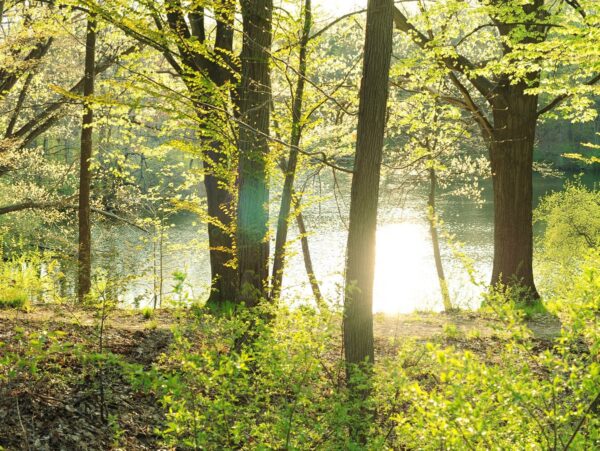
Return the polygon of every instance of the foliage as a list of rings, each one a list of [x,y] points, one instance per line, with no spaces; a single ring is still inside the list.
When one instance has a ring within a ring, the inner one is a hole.
[[[20,288],[12,287],[4,288],[0,294],[0,308],[23,308],[26,304],[28,300],[28,297],[26,292]]]
[[[600,245],[600,190],[587,188],[578,178],[573,181],[567,181],[564,190],[547,195],[542,201],[534,213],[534,220],[540,225],[545,227],[545,231],[537,241],[539,251],[537,257],[540,274],[546,282],[546,290],[552,290],[555,283],[559,282],[558,275],[566,276],[578,271],[580,262],[590,249],[598,249]]]
[[[269,316],[274,315],[271,323],[248,311],[238,311],[236,315],[218,317],[200,314],[191,326],[181,326],[176,329],[173,347],[153,373],[136,374],[140,383],[147,384],[160,394],[163,407],[168,411],[166,428],[161,431],[167,444],[195,448],[216,449],[261,446],[276,448],[298,448],[307,443],[329,442],[342,439],[344,435],[342,426],[347,412],[338,389],[340,365],[332,365],[329,357],[334,340],[330,315],[321,316],[312,310],[301,308],[294,311],[269,312]]]
[[[49,254],[43,254],[35,252],[25,252],[21,256],[8,259],[0,259],[0,308],[24,308],[32,301],[59,300],[59,286],[63,277],[58,262]]]
[[[349,398],[345,385],[339,331],[340,317],[337,312],[299,306],[295,309],[268,307],[259,312],[242,309],[214,314],[197,306],[179,311],[171,345],[151,367],[130,363],[108,352],[97,352],[96,336],[86,338],[83,344],[74,347],[65,340],[62,330],[34,333],[18,328],[10,344],[3,344],[0,374],[4,384],[27,381],[36,386],[64,365],[65,359],[75,359],[77,371],[60,380],[61,386],[87,386],[80,377],[94,382],[87,389],[96,395],[105,384],[108,406],[112,395],[108,383],[116,378],[127,377],[138,389],[158,397],[165,420],[147,425],[156,428],[163,446],[196,449],[304,449],[309,446],[327,449],[567,449],[593,449],[600,444],[600,423],[597,398],[600,385],[600,329],[597,318],[600,307],[600,253],[593,248],[582,257],[578,272],[568,272],[545,305],[563,323],[558,338],[540,341],[528,327],[523,310],[517,309],[509,291],[491,292],[482,313],[496,329],[493,335],[466,337],[449,325],[443,336],[427,344],[406,339],[397,348],[379,344],[379,360],[373,369],[372,393],[365,402]],[[128,433],[114,408],[110,407],[106,425],[115,440],[123,440]],[[366,426],[367,445],[351,443],[347,427],[361,423]],[[371,407],[375,413],[371,418],[363,416]],[[368,380],[359,375],[355,383],[362,384]],[[106,346],[112,346],[107,333]]]
[[[600,305],[600,255],[596,250],[587,256],[578,275],[570,279],[547,304],[563,323],[559,336],[552,342],[538,342],[524,320],[524,312],[516,307],[508,292],[493,292],[483,313],[498,326],[493,340],[478,336],[468,339],[448,327],[446,339],[426,344],[407,340],[396,352],[386,355],[374,368],[373,392],[366,403],[375,407],[376,416],[364,418],[364,404],[349,398],[343,383],[344,376],[335,327],[339,315],[329,312],[318,313],[308,308],[269,310],[267,317],[243,310],[233,315],[213,316],[194,309],[194,322],[184,321],[176,327],[174,344],[152,371],[131,370],[130,375],[139,385],[158,393],[168,418],[161,432],[166,445],[198,449],[257,448],[305,449],[308,445],[330,449],[366,449],[348,440],[346,429],[355,422],[367,422],[367,449],[510,449],[589,449],[600,445],[600,421],[597,414],[600,379],[598,309]]]
[[[143,317],[145,320],[149,320],[153,318],[154,316],[154,309],[153,309],[150,307],[145,307],[141,309],[141,313]]]

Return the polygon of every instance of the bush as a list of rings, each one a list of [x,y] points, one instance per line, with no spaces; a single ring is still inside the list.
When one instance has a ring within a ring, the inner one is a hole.
[[[583,254],[586,249],[600,247],[600,191],[586,188],[577,178],[574,182],[567,182],[563,191],[553,193],[544,197],[535,212],[534,220],[545,225],[545,231],[540,242],[546,256],[553,256],[559,260]]]
[[[320,315],[309,309],[281,309],[257,314],[239,309],[234,316],[197,315],[195,311],[176,329],[173,346],[164,356],[162,363],[151,372],[145,371],[134,374],[134,380],[158,392],[167,415],[167,424],[162,433],[167,446],[197,449],[301,449],[309,443],[320,443],[326,448],[334,442],[345,449],[348,442],[345,425],[348,420],[349,407],[341,384],[343,372],[335,349],[339,349],[337,330],[330,314]],[[190,319],[194,319],[192,327],[186,326]]]
[[[29,300],[58,300],[56,281],[63,276],[58,267],[57,262],[47,255],[36,252],[25,253],[17,258],[7,258],[0,252],[0,307],[9,308],[24,307]]]
[[[155,312],[153,308],[149,307],[144,307],[141,311],[141,313],[144,319],[147,320],[154,318]]]
[[[573,277],[571,269],[576,270],[587,250],[600,247],[600,191],[586,188],[577,178],[575,181],[566,183],[564,191],[552,193],[544,198],[534,213],[534,221],[539,225],[545,227],[544,232],[536,243],[538,271],[546,287],[546,291],[550,292],[556,284],[564,282],[560,277]]]
[[[158,394],[168,420],[161,432],[166,446],[196,449],[500,449],[565,449],[596,449],[600,444],[600,403],[594,407],[600,384],[600,329],[597,322],[600,309],[600,254],[596,251],[583,258],[579,273],[560,289],[562,294],[548,301],[548,305],[565,325],[555,343],[542,346],[534,339],[516,302],[506,298],[509,292],[494,292],[486,313],[498,325],[494,340],[459,340],[457,344],[471,349],[444,347],[443,342],[425,344],[407,340],[393,355],[380,355],[374,368],[371,395],[362,401],[350,397],[345,387],[339,328],[341,318],[338,312],[319,313],[307,308],[270,310],[258,314],[243,310],[222,317],[190,311],[189,317],[176,328],[174,344],[153,371],[141,370],[132,374],[133,379]],[[348,436],[349,425],[365,424],[365,443],[354,443]]]
[[[16,287],[7,287],[3,288],[0,288],[0,308],[21,308],[25,307],[28,303],[28,297],[27,293],[23,289]]]

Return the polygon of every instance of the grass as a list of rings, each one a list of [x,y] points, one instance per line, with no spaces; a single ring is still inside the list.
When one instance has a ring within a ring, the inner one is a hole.
[[[529,320],[537,316],[548,315],[549,313],[544,303],[540,300],[536,300],[532,302],[517,303],[516,307],[523,312],[525,319]]]
[[[149,307],[144,307],[141,311],[141,313],[144,319],[147,320],[154,318],[155,312],[153,308]]]

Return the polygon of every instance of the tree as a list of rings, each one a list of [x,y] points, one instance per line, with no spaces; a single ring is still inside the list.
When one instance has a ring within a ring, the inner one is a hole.
[[[78,247],[78,296],[79,302],[83,302],[85,298],[89,293],[91,288],[91,262],[92,256],[91,229],[90,194],[91,176],[90,167],[93,149],[93,129],[94,113],[91,105],[95,82],[96,22],[94,17],[90,16],[87,23],[85,61],[83,92],[84,100],[84,112],[82,121],[80,161],[78,218],[79,224]]]
[[[395,172],[395,176],[410,181],[412,186],[428,185],[427,202],[427,215],[434,259],[444,310],[452,311],[453,305],[444,268],[440,243],[440,221],[437,201],[441,194],[439,188],[445,189],[444,195],[465,196],[474,201],[481,201],[481,193],[480,180],[489,177],[489,165],[476,133],[471,133],[474,125],[467,115],[458,107],[447,103],[440,99],[441,93],[447,92],[446,80],[440,80],[436,92],[430,92],[422,78],[415,74],[408,79],[402,78],[402,86],[407,92],[415,92],[407,97],[405,92],[392,104],[389,122],[391,131],[401,135],[401,146],[389,153],[386,164]]]
[[[81,119],[73,105],[80,104],[85,78],[78,69],[81,65],[73,64],[71,49],[85,47],[76,47],[80,34],[79,20],[72,11],[49,4],[23,2],[12,4],[3,11],[3,20],[10,24],[3,39],[3,51],[12,56],[0,63],[0,83],[2,90],[0,101],[9,114],[3,115],[0,154],[0,178],[3,184],[3,205],[0,209],[0,214],[13,213],[34,209],[48,211],[55,221],[57,212],[67,210],[71,212],[77,208],[72,188],[76,189],[77,179],[70,177],[71,164],[64,165],[47,153],[56,154],[59,148],[65,151],[66,141],[79,142]],[[102,56],[96,63],[94,71],[96,75],[106,73],[122,58],[132,53],[137,48],[126,42],[116,39],[99,52]],[[19,192],[18,187],[21,183],[34,184]],[[65,70],[55,70],[59,66]],[[43,217],[38,214],[36,219]]]
[[[354,170],[352,180],[345,280],[344,318],[343,322],[345,358],[350,378],[353,366],[374,362],[372,300],[374,276],[378,197],[388,94],[388,87],[392,45],[392,0],[370,0],[368,4],[363,66],[363,74],[360,87],[358,124]]]
[[[237,213],[237,249],[240,286],[240,300],[251,306],[256,304],[260,298],[266,296],[268,280],[269,240],[268,242],[269,195],[267,161],[269,152],[269,130],[271,91],[270,78],[270,53],[272,37],[272,18],[273,4],[272,0],[242,0],[243,32],[243,42],[241,56],[241,85],[239,89],[239,179]]]
[[[291,220],[296,219],[305,268],[314,297],[318,305],[323,305],[323,296],[314,272],[303,209],[304,190],[308,182],[330,166],[334,172],[340,169],[352,173],[349,169],[341,168],[332,162],[341,157],[352,157],[354,144],[352,134],[356,127],[355,113],[358,103],[356,96],[357,86],[360,79],[360,62],[362,58],[360,44],[347,49],[344,41],[349,40],[353,45],[363,29],[357,23],[352,26],[353,34],[347,37],[347,25],[343,25],[343,19],[352,15],[335,19],[313,32],[313,2],[300,1],[295,3],[298,7],[298,15],[282,14],[277,17],[279,25],[274,40],[279,44],[273,52],[273,92],[278,93],[272,103],[273,134],[277,144],[275,150],[281,149],[281,154],[275,156],[283,173],[283,182],[277,226],[273,263],[271,297],[276,300],[280,293],[283,276],[286,268],[289,248],[288,233]],[[328,40],[328,34],[335,36],[335,43],[344,49],[343,54],[339,54]],[[297,190],[293,184],[304,175],[309,177],[301,183],[305,187]],[[347,124],[341,127],[342,117],[347,114]],[[288,141],[282,136],[289,136]]]
[[[211,275],[211,290],[208,303],[217,303],[235,299],[237,291],[237,276],[234,251],[235,181],[234,170],[236,159],[233,155],[234,139],[228,131],[230,124],[229,111],[233,108],[232,104],[236,81],[234,76],[238,71],[237,58],[233,55],[235,0],[220,0],[186,3],[178,0],[144,4],[102,3],[92,3],[89,7],[106,21],[113,24],[129,36],[161,53],[175,74],[183,83],[196,117],[196,131],[198,138],[196,152],[202,160],[207,204],[207,221]],[[213,34],[207,29],[206,18],[208,14],[217,23]]]
[[[217,25],[214,40],[211,44],[205,26],[205,8],[195,3],[186,9],[180,1],[170,0],[166,5],[167,27],[174,36],[178,52],[168,48],[162,50],[167,60],[184,82],[190,94],[199,122],[198,132],[203,144],[202,156],[208,215],[208,230],[211,271],[211,292],[208,303],[217,303],[234,299],[236,295],[237,279],[235,269],[231,263],[234,246],[231,233],[232,221],[231,209],[234,205],[230,184],[223,172],[222,168],[228,166],[231,159],[226,148],[226,137],[218,131],[224,115],[219,112],[219,108],[229,109],[233,70],[232,53],[234,32],[233,27],[233,19],[235,12],[235,2],[231,0],[218,0],[211,3]],[[165,27],[160,16],[154,13],[154,20],[158,29],[165,32]],[[202,79],[208,79],[212,85],[207,88]],[[213,104],[218,108],[206,108],[206,103]]]
[[[287,240],[288,226],[290,216],[299,149],[303,125],[302,121],[305,83],[307,74],[307,50],[312,24],[312,5],[311,0],[307,0],[303,6],[304,16],[304,21],[299,44],[299,63],[295,93],[293,97],[292,116],[292,127],[290,139],[290,150],[287,162],[284,166],[285,177],[278,220],[272,276],[273,276],[272,298],[276,298],[279,294],[281,287],[285,262],[285,245]],[[308,274],[314,288],[314,274]],[[305,259],[308,254],[303,244]],[[314,293],[319,293],[318,287]],[[300,227],[303,221],[298,223]],[[313,265],[311,263],[307,268]]]
[[[466,8],[464,3],[451,0],[427,10],[424,3],[419,3],[421,15],[416,26],[399,8],[394,10],[395,25],[420,48],[431,66],[445,72],[455,86],[457,96],[445,97],[448,101],[461,106],[470,112],[479,126],[489,149],[494,191],[494,256],[491,284],[514,284],[524,287],[529,299],[538,298],[533,276],[532,179],[533,152],[538,118],[571,97],[574,92],[565,82],[563,77],[556,77],[556,68],[561,62],[568,67],[571,77],[581,85],[590,86],[600,80],[600,76],[589,77],[590,69],[583,60],[574,59],[566,61],[559,55],[565,48],[565,36],[552,31],[563,26],[580,45],[590,37],[582,30],[589,30],[593,22],[586,22],[586,13],[578,2],[566,2],[575,6],[575,13],[564,3],[547,4],[542,0],[521,1],[511,0],[498,0],[474,3]],[[543,107],[538,107],[539,95],[544,89],[553,92],[546,85],[544,76],[560,79],[560,94]],[[460,11],[461,19],[457,25],[449,26],[456,18]],[[473,62],[467,52],[477,50]],[[421,32],[418,26],[424,27],[427,31]],[[561,41],[555,46],[554,38]],[[464,16],[474,18],[468,21]]]

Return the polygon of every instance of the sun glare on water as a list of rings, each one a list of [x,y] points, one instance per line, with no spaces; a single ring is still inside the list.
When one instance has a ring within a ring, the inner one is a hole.
[[[435,309],[438,295],[437,278],[432,256],[431,243],[426,225],[417,223],[407,222],[403,223],[390,224],[379,227],[377,234],[377,250],[375,275],[374,302],[373,308],[375,312],[398,313],[406,313],[416,310],[422,310]]]

